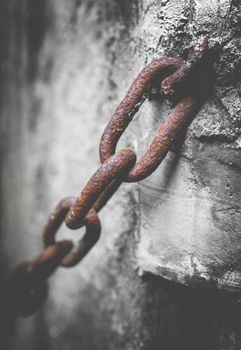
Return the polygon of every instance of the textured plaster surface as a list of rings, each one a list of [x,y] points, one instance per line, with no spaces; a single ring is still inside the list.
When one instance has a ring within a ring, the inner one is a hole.
[[[189,129],[183,146],[174,146],[165,163],[151,178],[138,185],[127,184],[122,187],[101,214],[103,233],[95,249],[74,269],[59,269],[49,282],[49,298],[40,311],[28,319],[15,321],[3,349],[95,350],[104,349],[226,350],[241,349],[240,305],[233,300],[187,288],[165,280],[160,277],[187,282],[187,276],[192,277],[197,270],[199,278],[207,279],[212,276],[210,266],[216,240],[223,240],[227,248],[217,242],[220,264],[226,263],[232,248],[238,253],[239,203],[239,157],[240,139],[239,116],[240,31],[239,10],[230,9],[230,1],[180,1],[74,0],[2,0],[0,37],[1,49],[1,226],[0,244],[1,282],[18,262],[34,258],[42,250],[41,229],[50,210],[63,196],[78,194],[88,178],[98,166],[98,142],[105,125],[134,77],[147,62],[161,54],[185,54],[198,36],[213,32],[212,47],[220,51],[215,68],[217,77],[213,93]],[[141,155],[164,115],[171,107],[168,103],[162,104],[158,100],[146,102],[120,144],[133,147]],[[58,237],[78,239],[79,232],[72,233],[63,227]],[[236,256],[234,256],[233,280],[239,282]],[[196,250],[193,258],[184,259],[183,249],[186,253]],[[209,261],[200,264],[199,255]],[[183,274],[181,263],[186,270]]]
[[[167,158],[153,175],[140,183],[140,206],[141,210],[140,239],[138,254],[141,269],[158,274],[163,277],[189,285],[197,285],[239,293],[241,286],[241,271],[240,260],[241,244],[240,237],[241,221],[240,190],[241,186],[240,167],[241,107],[240,88],[240,13],[233,11],[229,1],[206,1],[181,2],[167,1],[158,12],[163,25],[156,35],[159,39],[157,52],[161,41],[163,47],[159,50],[165,54],[177,51],[182,52],[201,35],[208,34],[215,64],[213,72],[213,91],[188,129],[185,136],[175,145]],[[152,135],[160,122],[171,106],[160,108],[158,103],[153,111],[153,103],[146,110],[142,119],[148,120],[143,127],[143,141],[140,148],[144,150],[150,142]],[[158,11],[156,7],[149,15],[154,17]]]

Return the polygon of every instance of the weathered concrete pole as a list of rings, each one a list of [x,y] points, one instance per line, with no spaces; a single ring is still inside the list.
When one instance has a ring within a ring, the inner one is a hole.
[[[42,250],[41,229],[49,212],[62,197],[79,194],[85,183],[99,165],[98,145],[101,134],[112,113],[136,75],[146,63],[161,55],[181,55],[187,53],[201,36],[208,34],[214,57],[215,82],[212,94],[189,128],[184,140],[174,146],[167,159],[151,177],[138,185],[125,183],[101,214],[102,235],[98,244],[80,265],[72,269],[59,269],[49,282],[49,298],[40,311],[29,319],[19,320],[13,326],[5,349],[50,349],[79,349],[98,350],[102,349],[239,350],[241,345],[241,310],[237,300],[209,292],[211,287],[240,292],[240,230],[241,226],[240,187],[240,140],[241,134],[240,89],[240,27],[241,21],[240,8],[231,6],[231,1],[169,0],[162,1],[72,0],[1,0],[0,22],[1,68],[1,222],[1,276],[5,277],[18,262],[31,259]],[[161,120],[171,108],[170,104],[154,100],[146,102],[120,142],[135,149],[139,156],[145,150]],[[78,232],[73,233],[62,227],[59,238],[79,238]],[[208,291],[199,291],[206,285]]]

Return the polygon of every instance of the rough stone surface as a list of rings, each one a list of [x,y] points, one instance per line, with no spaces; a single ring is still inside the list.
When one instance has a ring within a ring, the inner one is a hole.
[[[240,255],[241,250],[240,233],[241,226],[240,185],[240,139],[241,135],[240,82],[240,10],[233,10],[229,1],[193,1],[191,6],[185,2],[167,1],[161,8],[160,16],[163,26],[158,34],[162,44],[161,52],[165,54],[176,52],[176,46],[179,52],[183,52],[202,35],[209,35],[214,63],[213,77],[215,77],[213,89],[210,97],[205,103],[192,123],[183,139],[175,145],[167,158],[153,175],[140,183],[140,205],[141,219],[138,252],[139,263],[142,270],[152,272],[174,281],[180,282],[185,284],[224,290],[230,292],[240,292],[241,284]],[[140,149],[144,150],[150,142],[152,136],[160,121],[160,115],[165,116],[170,106],[160,108],[158,102],[154,111],[152,103],[144,112],[143,119],[147,120],[143,127],[144,133]],[[157,14],[157,7],[148,16]]]
[[[241,345],[241,311],[238,303],[223,296],[188,288],[163,279],[159,275],[175,280],[165,268],[165,262],[160,253],[166,238],[175,240],[179,253],[185,248],[194,249],[193,234],[201,244],[200,253],[212,262],[213,245],[211,227],[214,231],[213,240],[224,241],[219,253],[225,263],[230,258],[229,251],[233,246],[237,254],[239,247],[240,209],[238,201],[240,197],[240,114],[240,37],[240,10],[232,8],[229,1],[187,1],[67,0],[1,0],[0,22],[1,68],[1,228],[0,243],[1,281],[19,261],[31,259],[42,250],[41,228],[50,210],[62,197],[79,193],[85,182],[98,165],[98,141],[111,114],[135,76],[143,66],[153,58],[165,54],[185,54],[199,36],[208,33],[212,35],[211,45],[217,58],[215,65],[216,79],[214,92],[190,127],[183,146],[176,145],[161,168],[150,178],[139,185],[127,184],[122,187],[101,214],[103,234],[95,249],[74,269],[59,269],[49,282],[49,299],[40,311],[30,318],[16,321],[4,346],[6,350],[128,349],[203,350],[239,350]],[[171,108],[168,103],[162,104],[158,101],[147,101],[120,143],[134,147],[141,156],[161,118]],[[186,275],[191,277],[196,270],[204,278],[212,274],[200,265],[195,252],[193,259],[186,262]],[[73,237],[73,233],[62,227],[58,237]],[[177,252],[166,250],[166,256],[173,254],[176,264],[170,271],[177,271]],[[235,264],[234,276],[233,280],[239,282]],[[200,233],[200,222],[205,225]],[[203,240],[197,238],[202,233]]]

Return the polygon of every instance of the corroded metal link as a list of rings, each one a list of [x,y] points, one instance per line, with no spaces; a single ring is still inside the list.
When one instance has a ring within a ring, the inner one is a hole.
[[[105,206],[108,201],[117,190],[123,181],[123,180],[118,179],[114,179],[106,188],[100,195],[92,207],[98,212]]]
[[[28,316],[37,310],[45,300],[47,293],[47,288],[46,281],[47,279],[59,265],[64,256],[68,254],[72,247],[71,241],[62,241],[45,249],[42,254],[37,257],[34,261],[19,265],[12,274],[7,285],[5,307],[7,313],[19,316]]]
[[[105,161],[87,183],[82,192],[78,198],[73,206],[68,213],[65,221],[67,226],[71,229],[79,228],[83,224],[83,220],[88,212],[106,189],[115,179],[122,181],[128,171],[132,168],[135,163],[136,159],[136,155],[132,150],[128,149],[123,149]],[[110,192],[113,194],[113,191]]]
[[[59,242],[58,242],[46,248],[30,265],[28,269],[28,273],[34,280],[34,277],[45,279],[47,279],[59,265],[63,258],[69,253],[73,246],[71,242],[67,240]]]
[[[172,143],[175,138],[185,127],[197,111],[199,107],[200,103],[200,98],[194,97],[186,97],[181,100],[172,111],[169,115],[163,122],[160,126],[150,146],[143,156],[141,160],[130,171],[124,181],[130,182],[142,180],[151,174],[160,164],[170,149]]]
[[[84,236],[77,244],[63,259],[60,264],[61,266],[68,267],[72,267],[79,263],[82,259],[89,251],[98,240],[100,236],[101,228],[100,221],[96,212],[93,208],[88,213],[83,222],[83,225],[86,226],[86,232]],[[43,237],[45,248],[55,243],[55,236],[59,228],[63,222],[70,208],[73,206],[76,201],[77,197],[67,197],[62,200],[54,210],[50,216],[48,221],[44,228]]]
[[[98,216],[94,208],[91,208],[88,213],[84,219],[84,224],[86,227],[86,232],[82,239],[77,243],[76,247],[64,258],[62,262],[62,266],[69,267],[71,267],[77,265],[90,250],[95,244],[98,240],[100,236],[101,230],[101,224]]]
[[[5,305],[6,311],[9,316],[12,314],[21,317],[25,317],[29,316],[38,310],[41,305],[43,304],[47,297],[48,289],[46,280],[34,281],[34,283],[30,283],[28,280],[28,269],[31,264],[30,262],[25,262],[18,265],[11,277],[11,282],[8,287],[7,300],[5,301]],[[26,289],[26,282],[27,281],[28,286]]]
[[[135,115],[145,98],[145,95],[149,90],[154,78],[168,70],[168,72],[177,70],[184,61],[180,58],[174,58],[168,57],[154,60],[142,70],[132,84],[124,98],[117,108],[106,128],[101,139],[99,149],[100,159],[102,163],[115,153],[117,142]]]
[[[60,227],[64,220],[70,208],[75,202],[77,198],[78,197],[67,197],[63,199],[62,199],[56,207],[51,213],[46,224],[45,225],[43,231],[43,239],[45,247],[47,247],[55,243],[55,235],[57,231]]]
[[[187,58],[179,68],[172,74],[165,78],[162,82],[161,87],[162,91],[166,94],[172,94],[183,86],[189,79],[191,75],[196,68],[202,61],[208,51],[208,40],[206,36],[205,38],[201,40],[189,54]]]
[[[178,61],[174,62],[169,58],[161,60],[156,60],[146,67],[142,71],[137,77],[131,86],[123,100],[117,108],[109,123],[103,133],[100,143],[100,158],[103,163],[110,155],[114,154],[118,140],[131,121],[134,115],[137,111],[144,95],[150,87],[154,75],[160,72],[172,64],[172,68],[175,72],[171,76],[166,78],[163,82],[163,87],[166,92],[170,89],[175,89],[188,79],[193,71],[200,62],[208,49],[208,43],[206,38],[201,42],[195,48],[189,55],[187,61]],[[135,182],[143,179],[155,170],[165,156],[171,143],[183,124],[185,125],[187,119],[190,119],[190,114],[197,109],[197,99],[194,97],[190,99],[181,101],[176,107],[155,137],[149,149],[130,171],[127,175],[124,181],[129,182]],[[172,125],[173,121],[175,125]]]

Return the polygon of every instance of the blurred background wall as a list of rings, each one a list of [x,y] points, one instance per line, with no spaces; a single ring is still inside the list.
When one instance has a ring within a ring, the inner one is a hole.
[[[78,194],[89,177],[99,165],[98,144],[102,132],[111,115],[135,76],[145,64],[158,55],[169,54],[175,55],[185,53],[199,35],[215,32],[215,42],[227,41],[229,46],[223,49],[220,59],[215,68],[219,75],[219,85],[224,86],[227,81],[231,89],[240,89],[240,22],[239,9],[232,8],[229,0],[216,1],[128,0],[0,0],[1,103],[0,107],[1,137],[1,218],[0,251],[1,275],[3,280],[17,263],[34,258],[42,250],[41,229],[50,211],[62,197]],[[142,211],[153,202],[149,191],[145,192],[145,206],[140,205],[141,186],[137,184],[124,184],[100,215],[102,223],[102,236],[97,245],[81,264],[71,269],[60,268],[49,281],[49,298],[40,311],[30,318],[17,320],[3,349],[26,350],[122,349],[209,350],[235,350],[241,347],[241,317],[239,304],[225,297],[189,289],[167,281],[158,276],[141,270],[136,253],[139,248]],[[159,114],[158,102],[147,102],[141,111],[142,117],[133,122],[121,143],[137,150],[143,149],[149,140],[144,131],[154,132]],[[82,232],[70,232],[64,226],[58,236],[77,239]]]

